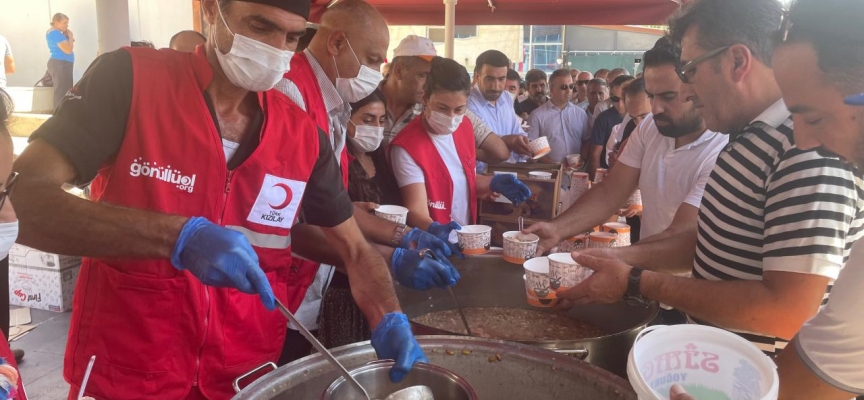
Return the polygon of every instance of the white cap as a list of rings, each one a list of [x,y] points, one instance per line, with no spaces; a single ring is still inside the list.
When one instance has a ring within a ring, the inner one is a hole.
[[[420,57],[428,61],[437,56],[437,52],[432,41],[427,38],[414,35],[410,35],[401,41],[398,47],[394,51],[394,57],[407,56],[413,56]]]

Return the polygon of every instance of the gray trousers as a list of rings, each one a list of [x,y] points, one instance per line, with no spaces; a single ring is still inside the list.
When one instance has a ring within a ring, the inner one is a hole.
[[[55,111],[66,95],[72,88],[73,84],[73,62],[54,59],[53,58],[48,60],[48,73],[52,76],[54,90],[53,105]]]

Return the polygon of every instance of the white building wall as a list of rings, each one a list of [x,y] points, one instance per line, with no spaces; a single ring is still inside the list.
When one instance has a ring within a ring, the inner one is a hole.
[[[0,0],[0,34],[9,40],[16,61],[17,73],[8,76],[8,86],[31,86],[44,75],[49,55],[45,39],[45,35],[50,27],[50,20],[54,13],[61,12],[70,17],[70,28],[75,34],[75,59],[74,78],[77,82],[98,54],[98,42],[96,0]],[[192,2],[188,0],[129,0],[130,36],[132,40],[150,40],[159,48],[168,46],[168,42],[175,32],[193,28]]]

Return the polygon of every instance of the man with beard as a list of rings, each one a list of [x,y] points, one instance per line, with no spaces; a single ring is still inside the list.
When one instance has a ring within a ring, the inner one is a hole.
[[[532,69],[527,72],[525,76],[528,98],[521,102],[520,103],[520,108],[524,113],[523,118],[527,119],[530,114],[536,109],[548,101],[547,90],[547,76],[545,72],[537,69]]]
[[[695,246],[691,235],[639,245],[644,256],[631,260],[631,250],[589,251],[575,257],[578,263],[595,271],[589,279],[574,288],[557,294],[569,304],[607,303],[625,300],[632,304],[643,304],[652,299],[686,312],[691,322],[721,327],[746,339],[771,356],[781,352],[806,321],[816,314],[829,296],[829,285],[843,270],[854,243],[864,234],[864,186],[857,170],[837,158],[796,147],[797,134],[793,132],[791,115],[783,100],[772,66],[772,46],[784,14],[782,4],[776,0],[694,0],[685,5],[669,23],[672,41],[681,44],[682,65],[678,72],[683,84],[678,96],[693,102],[709,129],[730,133],[729,145],[721,152],[706,186],[699,212]],[[657,271],[665,267],[690,268],[694,278],[681,278]],[[808,124],[833,124],[831,118],[809,119],[799,121],[809,130]]]
[[[861,177],[860,168],[864,166],[864,107],[864,96],[849,97],[864,91],[864,32],[859,20],[864,13],[864,3],[859,0],[799,0],[793,4],[785,23],[778,33],[779,44],[772,61],[777,81],[796,126],[794,133],[797,147],[801,149],[817,148],[825,153],[830,152],[858,168],[857,177]],[[864,393],[864,366],[861,355],[864,351],[864,320],[860,315],[864,302],[861,291],[864,286],[864,243],[860,240],[853,245],[847,265],[840,273],[832,288],[830,302],[802,327],[796,337],[777,359],[781,400],[845,400]],[[673,400],[694,400],[679,389],[673,391]]]
[[[728,142],[726,136],[706,129],[704,122],[696,113],[692,103],[682,101],[677,95],[681,82],[676,73],[679,55],[673,46],[657,46],[645,53],[645,88],[651,100],[652,114],[648,115],[632,134],[618,164],[610,170],[605,179],[584,195],[567,211],[551,221],[534,224],[525,231],[536,234],[542,238],[537,250],[539,254],[556,246],[560,241],[585,232],[603,222],[611,215],[615,214],[637,188],[641,188],[643,201],[643,220],[640,235],[645,243],[659,237],[673,236],[680,231],[694,232],[696,228],[696,218],[704,187],[718,154]]]
[[[496,50],[488,50],[478,56],[474,72],[476,84],[472,88],[466,108],[476,115],[504,141],[512,152],[509,162],[515,163],[532,154],[525,132],[521,128],[520,122],[513,109],[513,100],[505,88],[510,62],[506,55]],[[485,172],[486,163],[477,162],[477,172]]]

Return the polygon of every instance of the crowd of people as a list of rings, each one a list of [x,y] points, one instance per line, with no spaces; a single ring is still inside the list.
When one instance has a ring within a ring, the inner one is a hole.
[[[165,51],[144,43],[100,55],[77,85],[70,84],[74,37],[63,14],[56,15],[47,36],[52,49],[51,76],[69,73],[69,94],[61,93],[54,116],[32,135],[30,145],[13,166],[5,123],[13,107],[4,92],[0,168],[0,215],[15,203],[20,243],[51,252],[85,257],[76,288],[63,373],[75,397],[91,355],[98,358],[85,393],[96,398],[228,398],[233,379],[270,360],[285,364],[310,354],[312,346],[274,308],[282,302],[330,348],[369,339],[379,357],[397,360],[389,377],[400,382],[416,362],[428,362],[395,298],[393,282],[421,291],[456,285],[461,275],[448,259],[463,256],[450,237],[454,230],[478,222],[478,200],[503,196],[516,205],[531,198],[530,189],[515,176],[489,174],[488,165],[523,162],[565,164],[575,154],[596,184],[562,215],[525,228],[540,237],[538,255],[618,214],[633,226],[633,247],[580,250],[575,260],[596,272],[584,283],[558,294],[566,306],[625,301],[636,306],[655,300],[665,306],[657,322],[710,324],[743,336],[779,362],[782,399],[847,399],[864,391],[861,369],[860,289],[864,226],[864,107],[864,32],[855,19],[864,9],[854,0],[796,0],[788,13],[777,0],[693,0],[669,20],[669,33],[643,56],[642,72],[633,76],[626,69],[527,71],[523,80],[505,53],[492,49],[478,55],[472,75],[458,62],[438,56],[431,40],[413,35],[399,39],[392,61],[385,56],[393,40],[381,13],[363,0],[344,0],[327,9],[316,28],[307,30],[311,2],[275,0],[203,0],[202,13],[210,26],[208,38],[193,30],[177,33]],[[379,205],[401,205],[409,210],[403,223],[373,216]],[[63,184],[90,185],[91,202],[64,192]],[[0,396],[18,385],[16,376],[0,373]],[[638,213],[623,207],[638,188],[644,207]],[[530,141],[545,137],[553,151],[534,155]],[[673,399],[690,398],[675,386]]]

